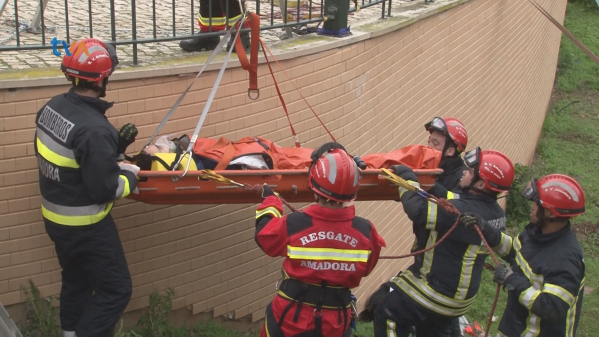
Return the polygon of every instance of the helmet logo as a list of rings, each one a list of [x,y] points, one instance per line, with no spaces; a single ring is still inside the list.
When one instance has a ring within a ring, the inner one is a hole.
[[[579,199],[576,193],[572,187],[560,181],[549,181],[541,186],[541,187],[545,192],[550,191],[554,191],[562,194],[568,198],[569,200],[573,200],[578,203]]]
[[[485,162],[483,166],[484,169],[494,175],[496,178],[501,179],[505,178],[504,172],[498,167],[495,165],[491,163]]]

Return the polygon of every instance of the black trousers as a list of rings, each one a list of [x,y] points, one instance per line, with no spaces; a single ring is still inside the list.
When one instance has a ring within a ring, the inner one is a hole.
[[[448,332],[454,317],[443,316],[433,312],[423,307],[414,301],[401,291],[391,291],[376,308],[374,314],[374,333],[375,337],[408,337],[411,331],[412,327],[415,327],[417,337],[449,337]]]
[[[122,245],[113,219],[109,215],[98,223],[86,226],[65,226],[57,224],[45,219],[45,227],[48,234],[54,243],[58,259],[62,269],[62,287],[60,297],[60,317],[62,330],[69,331],[76,331],[77,337],[100,337],[111,336],[115,326],[126,307],[132,294],[132,286],[131,279]]]

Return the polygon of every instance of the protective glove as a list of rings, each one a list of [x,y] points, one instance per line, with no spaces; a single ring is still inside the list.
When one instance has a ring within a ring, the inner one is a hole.
[[[273,191],[265,182],[262,187],[262,195],[261,193],[262,198],[266,198],[270,196],[277,196],[278,198],[279,194],[278,193]]]
[[[473,232],[477,232],[476,231],[475,227],[479,227],[479,228],[483,233],[488,231],[490,225],[478,214],[470,212],[466,212],[461,214],[460,214],[459,218],[466,228],[467,229]]]
[[[394,165],[388,168],[393,171],[394,174],[400,177],[405,180],[417,182],[419,180],[418,179],[416,175],[412,169],[404,165]]]
[[[140,167],[137,166],[132,164],[121,162],[118,163],[118,164],[122,171],[123,170],[128,171],[133,173],[136,177],[137,176],[140,170]]]
[[[138,134],[138,131],[135,125],[131,123],[127,123],[120,128],[118,134],[117,155],[124,154],[128,146],[132,144],[135,140],[135,138]]]
[[[505,285],[506,280],[513,274],[511,267],[501,264],[496,267],[494,272],[493,281],[499,284],[504,285]]]

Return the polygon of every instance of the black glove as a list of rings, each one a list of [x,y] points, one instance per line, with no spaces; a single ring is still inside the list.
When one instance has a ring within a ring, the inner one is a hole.
[[[394,174],[400,177],[405,180],[410,181],[418,182],[418,179],[416,175],[412,169],[404,165],[394,165],[389,168],[389,169],[393,171]]]
[[[499,284],[504,285],[506,280],[513,274],[511,267],[501,264],[496,267],[494,272],[493,281]]]
[[[278,193],[274,192],[265,182],[262,187],[262,195],[261,193],[262,198],[266,198],[270,196],[278,196]]]
[[[131,123],[127,123],[120,128],[118,134],[117,155],[124,154],[128,146],[132,144],[135,140],[135,138],[138,134],[138,131],[135,125]]]
[[[466,212],[461,214],[460,214],[459,218],[466,228],[471,231],[476,232],[476,225],[483,233],[488,231],[490,225],[478,214],[470,212]]]

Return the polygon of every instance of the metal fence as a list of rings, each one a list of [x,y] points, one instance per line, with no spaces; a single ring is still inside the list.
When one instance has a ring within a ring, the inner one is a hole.
[[[138,64],[138,45],[152,43],[174,41],[191,38],[199,33],[198,20],[199,0],[110,0],[106,1],[76,0],[0,0],[0,52],[45,49],[53,49],[51,41],[55,38],[65,41],[69,45],[74,41],[87,37],[95,37],[119,45],[132,45],[133,64]],[[244,2],[245,8],[261,16],[261,30],[282,29],[288,38],[292,31],[301,32],[301,28],[320,24],[324,19],[324,0],[253,0]],[[355,12],[357,8],[366,8],[381,4],[381,19],[391,15],[392,0],[351,0],[348,4],[350,13]],[[218,1],[222,1],[228,14],[229,8],[228,0],[209,0],[209,6]],[[223,31],[216,31],[201,34],[212,35],[223,35]]]

